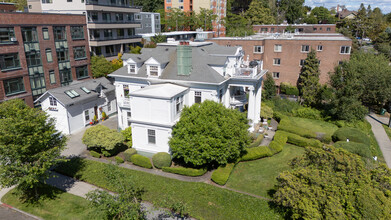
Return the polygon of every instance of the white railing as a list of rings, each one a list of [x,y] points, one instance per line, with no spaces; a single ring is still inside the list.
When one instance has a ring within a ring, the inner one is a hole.
[[[230,101],[231,104],[246,103],[247,101],[247,99],[246,94],[242,94],[240,95],[235,95],[231,96]]]
[[[119,103],[120,107],[130,108],[130,102],[127,98],[125,99],[119,100],[118,103]]]

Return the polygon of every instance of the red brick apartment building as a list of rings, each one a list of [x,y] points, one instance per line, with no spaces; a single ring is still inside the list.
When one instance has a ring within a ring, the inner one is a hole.
[[[4,2],[0,2],[0,12],[15,12],[17,9],[15,5],[15,3]]]
[[[67,85],[73,81],[91,78],[90,60],[90,56],[85,15],[58,14],[40,13],[9,13],[5,12],[0,14],[0,102],[6,100],[17,98],[23,99],[29,106],[33,107],[35,98],[36,99],[47,90],[58,87]]]
[[[244,38],[214,38],[209,40],[220,45],[224,45],[229,47],[234,46],[239,46],[243,48],[246,57],[248,56],[249,60],[257,60],[262,61],[263,69],[267,69],[273,76],[278,86],[282,82],[287,82],[296,85],[300,72],[302,66],[307,56],[308,52],[312,49],[316,50],[318,58],[320,62],[320,82],[325,83],[329,80],[328,73],[334,70],[334,67],[341,62],[350,58],[350,53],[352,44],[352,40],[340,34],[279,34],[268,34],[260,34]]]
[[[282,24],[278,25],[253,25],[253,29],[255,33],[268,33],[266,32],[273,33],[281,33],[285,32],[288,27],[294,28],[296,33],[336,33],[336,25],[334,24],[291,24],[293,25],[285,24]]]

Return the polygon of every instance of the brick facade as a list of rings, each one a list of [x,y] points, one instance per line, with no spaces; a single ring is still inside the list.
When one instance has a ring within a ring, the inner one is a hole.
[[[261,32],[267,33],[265,32],[274,33],[284,33],[288,26],[289,26],[295,29],[296,32],[303,33],[336,33],[336,25],[334,24],[296,24],[290,25],[286,24],[282,24],[280,25],[253,25],[253,29],[255,33],[263,33]]]
[[[0,101],[16,98],[23,98],[27,104],[32,107],[34,106],[33,99],[24,45],[22,34],[22,28],[31,27],[36,28],[38,38],[45,83],[46,90],[62,86],[61,85],[58,60],[55,44],[53,26],[66,26],[66,34],[72,78],[73,82],[77,80],[75,67],[80,66],[88,65],[88,79],[92,76],[90,65],[90,54],[88,40],[86,21],[84,15],[76,15],[27,13],[0,13],[0,28],[5,27],[11,27],[14,31],[16,41],[4,43],[0,43],[0,54],[18,53],[19,56],[20,68],[9,70],[0,70]],[[4,80],[13,79],[14,78],[23,77],[24,87],[25,91],[14,95],[6,95],[5,90]],[[78,40],[72,40],[71,33],[71,26],[82,26],[84,31],[84,39]],[[86,59],[74,60],[73,46],[85,46]],[[51,49],[52,58],[52,62],[47,62],[46,49]],[[44,40],[42,28],[48,28],[49,40]],[[51,84],[48,72],[54,70],[55,83]]]
[[[15,12],[17,9],[14,3],[12,3],[0,2],[0,12]]]

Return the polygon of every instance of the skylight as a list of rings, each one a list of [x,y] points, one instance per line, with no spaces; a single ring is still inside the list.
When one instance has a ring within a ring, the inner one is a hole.
[[[80,89],[84,91],[84,92],[88,94],[92,92],[85,87],[81,87]]]
[[[71,98],[79,97],[80,95],[74,90],[69,90],[65,91],[65,93],[66,94]]]
[[[70,90],[71,93],[76,97],[81,96],[74,90]]]

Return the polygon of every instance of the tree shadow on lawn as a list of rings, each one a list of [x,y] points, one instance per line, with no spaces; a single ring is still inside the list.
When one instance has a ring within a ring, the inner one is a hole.
[[[57,198],[59,194],[65,193],[62,191],[56,188],[43,183],[38,183],[35,187],[23,192],[17,189],[12,194],[16,195],[21,203],[26,204],[27,206],[31,205],[32,206],[37,206],[41,205],[44,200],[52,200]]]
[[[85,165],[86,161],[84,159],[75,156],[70,158],[66,161],[59,164],[54,168],[55,171],[61,174],[72,177],[80,180],[81,174],[78,173],[85,167]]]

